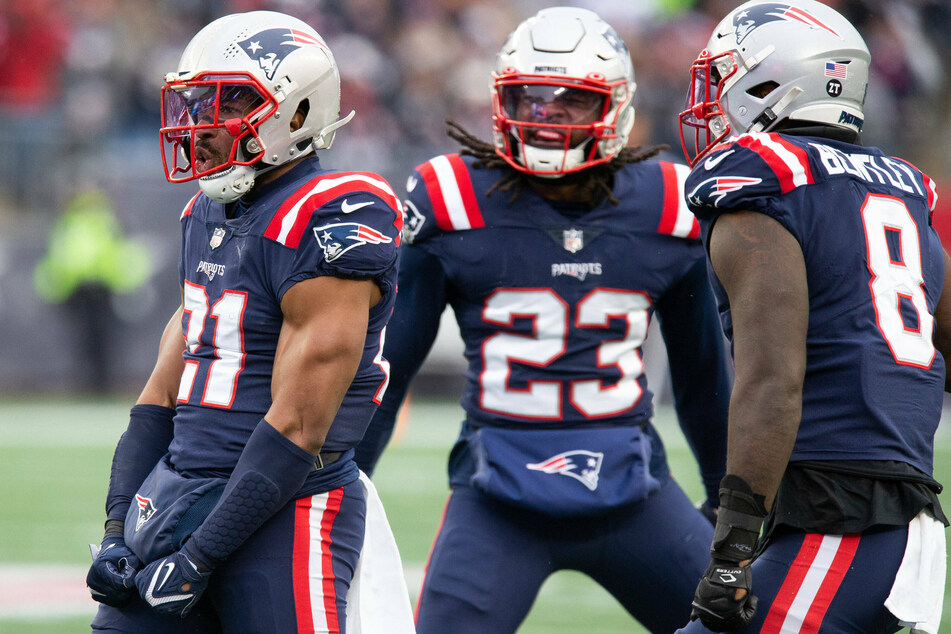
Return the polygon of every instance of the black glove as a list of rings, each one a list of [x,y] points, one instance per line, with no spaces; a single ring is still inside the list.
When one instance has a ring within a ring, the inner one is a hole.
[[[692,602],[691,620],[699,619],[706,628],[718,632],[733,630],[749,625],[755,615],[757,600],[752,591],[752,580],[749,562],[754,552],[766,511],[763,496],[755,494],[745,480],[735,475],[728,475],[721,481],[720,503],[714,537],[711,547],[712,562],[701,579]],[[746,590],[743,598],[735,599],[737,590]]]
[[[135,594],[135,576],[141,564],[136,556],[126,545],[121,532],[109,534],[103,539],[100,549],[93,561],[86,578],[86,583],[94,600],[115,607],[120,607],[128,602]]]
[[[699,618],[705,627],[716,632],[722,632],[737,629],[750,623],[756,613],[757,599],[752,593],[751,585],[752,581],[750,565],[740,566],[728,562],[713,560],[698,585],[692,605],[691,620]],[[738,600],[734,598],[738,589],[746,589],[745,597]]]
[[[207,588],[212,572],[196,557],[188,552],[186,544],[182,549],[149,564],[137,575],[135,583],[142,598],[155,610],[161,613],[184,618],[199,600]]]

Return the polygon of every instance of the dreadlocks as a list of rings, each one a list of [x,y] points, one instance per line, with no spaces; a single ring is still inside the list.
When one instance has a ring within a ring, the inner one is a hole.
[[[448,135],[465,147],[459,153],[477,158],[472,166],[477,169],[503,169],[505,174],[486,191],[487,197],[497,190],[511,193],[510,202],[516,201],[529,177],[526,173],[515,170],[496,153],[495,146],[474,136],[453,120],[446,120]],[[577,174],[581,191],[593,198],[605,197],[614,205],[620,204],[612,192],[613,175],[626,164],[640,162],[650,158],[669,148],[669,145],[656,145],[645,149],[640,146],[624,148],[609,161],[584,170]]]

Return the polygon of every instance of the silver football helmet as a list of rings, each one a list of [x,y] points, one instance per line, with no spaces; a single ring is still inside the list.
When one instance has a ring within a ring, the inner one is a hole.
[[[868,79],[870,56],[864,40],[848,20],[830,7],[815,0],[789,0],[785,2],[766,2],[755,0],[737,7],[719,23],[706,46],[691,68],[691,85],[685,109],[680,115],[681,139],[687,160],[692,166],[711,148],[727,138],[747,132],[769,131],[786,120],[840,127],[857,133],[864,123],[863,109]]]
[[[497,154],[516,170],[544,177],[554,178],[608,161],[625,147],[634,121],[633,95],[636,87],[631,59],[627,47],[612,27],[591,11],[570,7],[556,7],[542,10],[519,25],[510,35],[498,54],[492,85],[494,142]]]
[[[168,180],[175,183],[197,179],[203,192],[218,202],[232,202],[251,189],[257,174],[319,149],[330,148],[336,129],[348,122],[354,113],[339,119],[340,79],[335,59],[321,36],[302,20],[269,10],[227,15],[212,22],[196,34],[183,53],[176,72],[167,73],[162,91],[162,122],[163,162]],[[224,161],[210,159],[201,139],[226,132],[233,138],[230,154]],[[290,122],[299,108],[305,113],[302,126],[292,131]]]

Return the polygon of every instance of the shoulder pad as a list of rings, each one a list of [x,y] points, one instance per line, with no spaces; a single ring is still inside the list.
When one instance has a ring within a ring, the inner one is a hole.
[[[474,191],[469,168],[459,154],[450,154],[436,157],[417,167],[417,172],[424,186],[432,207],[433,216],[439,228],[445,231],[461,230],[484,227],[485,223]]]
[[[400,229],[402,225],[402,208],[398,199],[387,181],[378,175],[372,173],[350,172],[348,173],[333,173],[319,176],[308,182],[291,195],[276,211],[264,233],[264,237],[293,248],[297,247],[310,222],[313,213],[331,201],[349,193],[364,193],[377,197],[396,214],[394,222]]]

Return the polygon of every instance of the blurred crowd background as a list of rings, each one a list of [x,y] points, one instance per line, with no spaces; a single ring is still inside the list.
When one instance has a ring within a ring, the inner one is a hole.
[[[138,390],[151,370],[161,329],[178,303],[179,210],[198,188],[166,183],[161,165],[159,136],[159,88],[165,72],[174,69],[183,47],[205,23],[230,12],[266,9],[288,12],[314,25],[335,53],[342,79],[342,112],[356,111],[356,118],[339,132],[333,148],[321,154],[323,164],[339,169],[377,171],[400,192],[413,167],[432,156],[457,149],[444,130],[449,117],[484,139],[490,139],[489,79],[496,52],[516,24],[543,7],[564,4],[593,9],[618,30],[632,52],[637,84],[634,144],[669,143],[667,159],[682,161],[675,115],[683,108],[689,67],[719,19],[740,2],[721,0],[593,0],[561,3],[537,0],[63,0],[0,0],[0,370],[0,393],[112,393]],[[945,0],[830,0],[864,35],[874,58],[862,141],[909,160],[937,181],[940,198],[934,221],[942,233],[951,220],[951,86],[951,4]],[[455,348],[429,365],[434,376],[456,369],[461,360]]]

